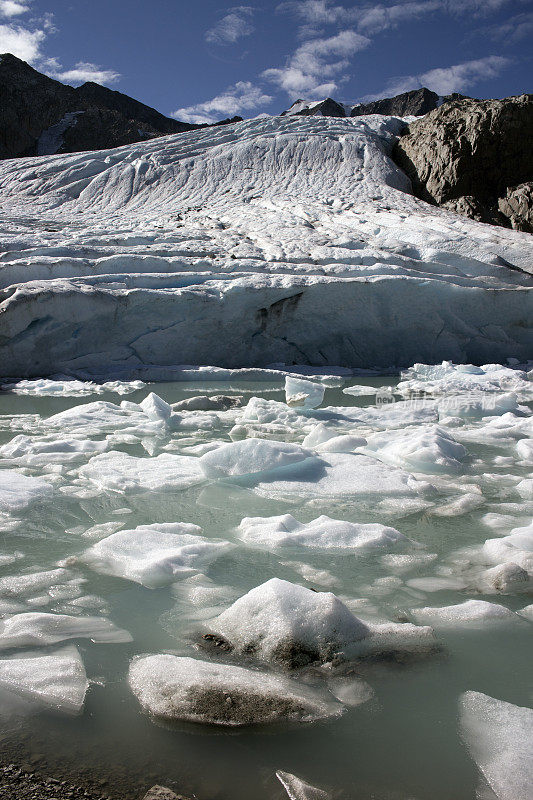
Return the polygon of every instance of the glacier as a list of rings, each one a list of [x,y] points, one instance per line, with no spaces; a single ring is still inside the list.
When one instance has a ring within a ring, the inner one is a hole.
[[[223,368],[266,367],[272,364],[384,368],[449,360],[479,363],[516,358],[524,362],[532,352],[531,235],[477,223],[413,198],[408,179],[390,160],[391,149],[404,123],[399,118],[374,115],[363,118],[272,117],[165,137],[112,150],[4,161],[0,165],[2,252],[0,256],[0,370],[5,379],[62,376],[88,379],[164,379],[180,373],[185,365],[216,365]]]

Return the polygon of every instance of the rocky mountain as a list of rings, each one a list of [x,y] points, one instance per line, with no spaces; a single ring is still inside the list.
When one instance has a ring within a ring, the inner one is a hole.
[[[0,56],[0,158],[66,153],[115,147],[160,136],[196,129],[203,126],[190,124],[166,117],[154,109],[121,93],[91,82],[75,88],[43,75],[23,61],[8,53]]]
[[[530,145],[533,137],[533,95],[524,95],[500,100],[483,100],[463,99],[451,101],[410,124],[407,131],[399,140],[393,152],[395,161],[411,179],[414,193],[421,199],[456,211],[479,221],[508,226],[533,233],[533,152]]]
[[[413,91],[406,92],[390,98],[386,98],[365,104],[358,104],[354,106],[339,103],[331,98],[327,98],[322,101],[309,102],[299,99],[285,112],[281,116],[289,115],[308,116],[314,115],[318,116],[353,117],[374,114],[380,114],[390,116],[421,116],[437,108],[443,104],[464,98],[463,95],[453,94],[442,97],[427,88],[421,88]]]

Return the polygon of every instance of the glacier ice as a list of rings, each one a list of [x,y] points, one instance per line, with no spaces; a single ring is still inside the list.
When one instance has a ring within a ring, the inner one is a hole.
[[[449,359],[481,363],[514,357],[524,361],[531,352],[531,333],[522,323],[532,315],[530,284],[531,242],[527,234],[480,224],[411,197],[409,182],[389,157],[404,122],[394,117],[336,118],[291,116],[260,119],[160,138],[107,151],[3,161],[0,168],[4,213],[15,226],[31,217],[52,214],[61,229],[39,238],[27,222],[22,240],[18,230],[5,232],[6,252],[0,263],[3,329],[0,360],[12,380],[57,376],[86,382],[172,379],[194,365],[214,364],[227,369],[298,364],[386,367]],[[481,384],[480,375],[471,370],[458,373],[464,382]]]
[[[499,800],[530,800],[533,781],[533,710],[496,699],[480,692],[468,691],[460,697],[460,724],[462,735],[474,760],[490,786]]]
[[[136,658],[130,665],[128,681],[142,708],[157,719],[176,720],[223,726],[238,726],[291,721],[308,722],[341,714],[344,707],[330,695],[278,675],[231,665],[213,663],[185,657],[163,654]]]

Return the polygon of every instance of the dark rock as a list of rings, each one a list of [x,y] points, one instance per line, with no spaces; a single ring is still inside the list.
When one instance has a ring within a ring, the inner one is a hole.
[[[529,144],[533,136],[533,94],[500,100],[482,100],[464,99],[451,101],[410,124],[405,135],[400,138],[393,151],[393,159],[410,177],[415,195],[428,202],[445,207],[480,221],[531,231],[532,212],[533,151]]]
[[[351,115],[352,117],[371,114],[379,114],[397,116],[407,116],[411,115],[418,116],[423,115],[438,107],[439,96],[426,88],[421,88],[416,90],[403,93],[392,98],[386,98],[365,104],[356,105],[352,110]]]
[[[121,93],[92,82],[88,82],[75,88],[43,75],[23,61],[8,53],[0,56],[0,158],[8,158],[111,148],[164,135],[173,134],[209,126],[189,124],[167,117],[154,109]],[[226,124],[241,121],[239,116],[216,124]]]
[[[345,117],[347,116],[345,107],[330,98],[325,99],[299,111],[292,111],[293,108],[304,101],[298,100],[286,111],[281,114],[281,116],[287,115],[304,116],[317,116],[340,117]]]

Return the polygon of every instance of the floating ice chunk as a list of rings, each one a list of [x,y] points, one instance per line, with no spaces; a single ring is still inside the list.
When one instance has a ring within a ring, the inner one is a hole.
[[[502,701],[478,692],[468,691],[460,697],[460,726],[462,735],[475,762],[499,800],[531,800],[531,788],[533,784],[533,710]]]
[[[424,497],[429,490],[428,484],[418,481],[408,473],[385,464],[366,455],[355,454],[331,453],[322,455],[315,468],[304,474],[299,479],[273,480],[261,482],[253,488],[259,494],[266,497],[291,499],[296,497],[301,500],[322,497],[342,497],[358,499],[366,499],[378,505],[394,501],[394,506],[398,511],[403,505],[413,510],[423,508],[428,504]]]
[[[218,410],[225,411],[233,408],[237,408],[243,406],[243,396],[227,395],[214,395],[210,396],[204,395],[192,397],[173,404],[174,411],[209,411]]]
[[[239,525],[239,537],[248,544],[271,549],[287,547],[305,547],[325,549],[356,550],[395,546],[399,542],[409,541],[403,534],[391,527],[387,527],[377,523],[361,524],[332,519],[323,515],[308,523],[301,523],[289,514],[279,516],[269,517],[244,518]]]
[[[286,791],[289,800],[328,800],[329,795],[324,791],[307,783],[296,776],[286,772],[281,771],[277,771],[276,776]]]
[[[466,449],[459,443],[445,429],[435,426],[424,426],[415,430],[389,431],[373,434],[367,438],[366,450],[387,463],[419,472],[431,473],[457,471],[461,469],[461,463],[466,455]]]
[[[343,706],[330,695],[273,674],[232,666],[163,654],[136,658],[131,664],[128,678],[130,687],[144,710],[159,719],[185,721],[224,726],[238,726],[288,721],[308,722],[341,714]]]
[[[507,413],[517,411],[518,407],[517,395],[513,393],[495,394],[489,394],[476,392],[459,395],[451,395],[438,402],[439,419],[451,416],[466,420],[474,420],[489,416],[502,416]]]
[[[290,408],[285,404],[280,402],[257,397],[252,397],[244,408],[242,414],[242,421],[245,423],[256,423],[263,424],[276,423],[290,428],[302,426],[302,419],[298,412]]]
[[[104,452],[108,446],[107,441],[91,441],[91,440],[52,436],[48,436],[38,439],[23,435],[18,435],[0,448],[0,457],[16,460],[19,465],[27,467],[42,467],[51,464],[66,464],[81,460]]]
[[[120,451],[112,451],[94,457],[79,470],[79,474],[101,489],[122,493],[130,491],[150,490],[155,491],[166,491],[174,489],[184,489],[205,481],[205,476],[200,467],[200,460],[194,457],[164,453],[156,457],[150,458],[135,457]]]
[[[416,364],[402,374],[402,380],[398,385],[397,389],[401,394],[408,395],[413,392],[426,392],[436,396],[448,394],[464,394],[470,391],[491,392],[526,391],[530,390],[525,372],[495,364],[488,364],[478,367],[471,365],[455,365],[450,362],[444,362],[439,365]]]
[[[83,663],[76,647],[70,646],[45,655],[9,658],[0,660],[0,687],[16,694],[38,706],[69,714],[78,714],[83,706],[88,683]]]
[[[48,591],[52,586],[64,583],[70,579],[71,573],[65,569],[61,568],[52,570],[44,571],[21,575],[7,576],[0,578],[0,596],[9,597],[28,596],[44,590]]]
[[[432,516],[447,517],[455,517],[460,516],[478,508],[485,502],[482,492],[469,492],[431,509],[427,512]]]
[[[447,577],[428,576],[428,577],[413,578],[405,582],[410,587],[425,592],[433,592],[445,590],[460,590],[467,587],[467,582],[459,578]]]
[[[275,578],[250,591],[208,624],[210,629],[227,643],[228,649],[291,669],[299,668],[313,662],[326,663],[334,659],[346,660],[371,655],[378,657],[385,653],[426,651],[435,647],[431,628],[419,628],[413,625],[397,625],[390,623],[383,625],[370,625],[355,617],[343,602],[333,594],[319,592]]]
[[[479,590],[486,593],[508,593],[516,591],[524,591],[528,588],[529,582],[529,577],[527,571],[515,563],[509,562],[493,567],[484,571],[478,576],[476,585]]]
[[[285,379],[285,392],[287,405],[292,406],[303,406],[307,408],[316,408],[322,403],[325,391],[325,385],[306,380],[287,376]]]
[[[27,507],[35,502],[49,499],[53,493],[53,486],[40,479],[27,476],[14,470],[6,470],[0,470],[0,512],[17,512]]]
[[[93,401],[95,402],[75,406],[50,417],[46,421],[46,426],[57,427],[63,431],[72,430],[76,432],[87,430],[94,432],[109,430],[113,431],[128,423],[132,416],[132,411],[112,403],[104,401]]]
[[[342,390],[343,394],[354,396],[374,396],[378,393],[383,391],[383,387],[375,387],[364,385],[352,385],[354,386],[347,387]],[[393,387],[389,387],[391,394]]]
[[[318,445],[317,449],[319,453],[353,453],[356,449],[364,447],[367,441],[364,437],[346,434],[332,437],[323,443]]]
[[[533,500],[533,478],[528,479],[524,479],[517,484],[516,489],[519,494],[526,500]]]
[[[516,446],[516,450],[522,460],[528,464],[533,464],[533,439],[522,439],[517,442]]]
[[[172,412],[171,406],[155,393],[152,392],[139,404],[143,411],[150,419],[161,420],[168,422],[171,416]]]
[[[501,538],[489,539],[484,543],[482,550],[482,556],[488,563],[497,564],[512,563],[516,564],[533,576],[533,522],[528,526],[511,530],[509,535]]]
[[[517,616],[505,606],[480,600],[469,600],[459,604],[443,607],[428,607],[411,609],[411,614],[416,622],[439,628],[452,628],[465,626],[487,625],[485,624],[517,621]]]
[[[386,568],[398,574],[402,574],[408,572],[421,566],[425,566],[434,561],[439,557],[436,553],[416,553],[414,554],[386,554],[382,556],[381,561]]]
[[[7,649],[16,647],[41,646],[55,644],[69,639],[86,638],[98,643],[121,643],[133,641],[131,635],[126,631],[116,627],[111,621],[100,617],[74,617],[65,615],[33,612],[16,615],[0,622],[0,649]]]
[[[43,397],[51,396],[72,397],[78,397],[106,392],[113,392],[122,395],[144,388],[145,384],[141,381],[112,381],[99,384],[87,381],[51,379],[36,379],[34,380],[22,380],[12,384],[4,384],[1,390],[23,395],[33,395]]]
[[[332,593],[318,593],[290,582],[274,578],[250,591],[210,623],[213,630],[230,642],[232,647],[242,653],[254,653],[264,660],[276,663],[288,668],[296,668],[315,661],[326,662],[370,633],[368,627],[353,615],[343,603]]]
[[[200,536],[201,530],[198,526],[184,523],[155,523],[115,533],[92,546],[83,556],[83,560],[98,572],[131,580],[149,588],[154,588],[169,584],[206,566],[233,546],[225,540],[209,540]]]
[[[319,423],[313,427],[313,428],[305,437],[302,443],[304,447],[313,449],[333,438],[339,437],[339,430],[335,428],[329,427],[323,423]]]
[[[206,454],[199,459],[200,465],[207,478],[235,478],[263,473],[270,473],[277,472],[292,477],[306,460],[313,458],[313,453],[296,444],[264,439],[252,438],[226,444]]]

